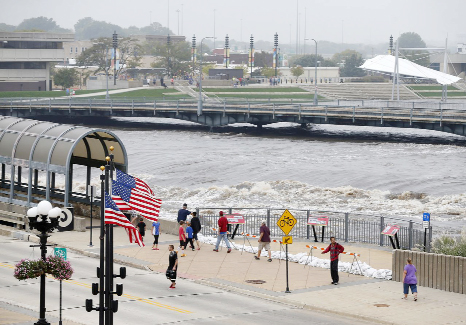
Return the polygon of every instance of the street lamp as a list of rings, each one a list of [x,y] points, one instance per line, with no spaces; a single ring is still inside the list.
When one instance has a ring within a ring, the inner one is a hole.
[[[202,97],[202,72],[203,54],[202,47],[204,39],[214,39],[214,37],[205,37],[201,40],[200,51],[200,62],[199,67],[200,65],[199,72],[199,90],[198,109],[197,114],[198,116],[202,115],[203,102]]]
[[[59,224],[59,216],[61,213],[61,209],[57,207],[53,208],[51,203],[45,200],[40,202],[36,207],[30,208],[27,212],[30,230],[35,229],[40,232],[39,236],[40,240],[41,259],[45,262],[47,250],[47,238],[49,237],[48,233],[53,231]],[[45,280],[46,276],[44,272],[40,278],[40,313],[38,321],[33,325],[50,325],[45,318],[46,307],[45,309]]]
[[[315,48],[316,46],[315,53],[315,86],[314,103],[314,105],[318,105],[318,101],[317,86],[317,41],[315,39],[311,39],[315,42]]]

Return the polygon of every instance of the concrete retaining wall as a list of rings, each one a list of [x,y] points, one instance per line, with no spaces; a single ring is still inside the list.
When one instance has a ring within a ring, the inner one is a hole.
[[[460,257],[429,253],[398,250],[394,250],[392,257],[392,264],[393,280],[399,282],[403,281],[403,272],[407,259],[411,258],[413,263],[416,267],[417,271],[416,275],[418,280],[418,285],[442,290],[452,292],[466,294],[466,257]]]

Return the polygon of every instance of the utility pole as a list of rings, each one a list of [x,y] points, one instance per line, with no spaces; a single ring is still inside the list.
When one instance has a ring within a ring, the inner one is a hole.
[[[116,33],[116,31],[114,31],[113,38],[113,50],[114,68],[114,85],[116,85],[116,79],[117,71],[116,67],[117,63],[117,54],[118,40],[118,36]]]
[[[180,14],[179,16],[180,10],[178,9],[176,10],[177,14],[177,35],[180,35],[180,16],[179,18]]]
[[[273,59],[274,57],[273,63],[275,70],[275,77],[278,77],[278,70],[277,72],[278,66],[278,33],[275,33],[274,38],[274,52]]]
[[[252,34],[251,33],[250,40],[250,53],[249,57],[250,63],[250,77],[252,78],[252,71],[254,64],[254,38]]]
[[[229,38],[228,33],[225,38],[224,58],[225,68],[227,68],[228,70],[229,60]]]

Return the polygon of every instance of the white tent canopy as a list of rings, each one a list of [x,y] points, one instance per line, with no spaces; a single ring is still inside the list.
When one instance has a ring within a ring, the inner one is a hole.
[[[460,78],[444,73],[428,68],[424,67],[405,59],[399,58],[398,60],[399,70],[399,74],[409,76],[428,79],[435,79],[439,84],[446,85],[454,83],[460,80]],[[395,67],[395,56],[389,55],[379,55],[371,59],[366,60],[364,64],[358,67],[366,70],[393,74]]]

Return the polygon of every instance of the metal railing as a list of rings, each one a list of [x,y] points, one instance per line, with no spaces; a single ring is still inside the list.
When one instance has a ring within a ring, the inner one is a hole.
[[[424,237],[425,231],[422,227],[422,223],[391,216],[382,216],[343,212],[289,209],[298,222],[289,234],[294,237],[308,240],[329,241],[330,237],[335,236],[339,241],[371,244],[382,246],[392,246],[389,237],[380,233],[388,225],[395,225],[399,226],[398,238],[402,249],[411,249],[417,247],[424,247]],[[241,236],[241,234],[258,235],[262,220],[266,220],[272,237],[278,238],[284,235],[278,226],[277,221],[285,209],[257,208],[195,208],[203,226],[201,233],[207,236],[214,236],[218,233],[212,229],[218,227],[217,223],[219,216],[214,214],[213,210],[222,211],[226,213],[241,212],[245,219],[245,224],[238,227],[237,236]],[[329,217],[329,224],[324,229],[322,238],[322,227],[315,227],[316,237],[311,226],[307,224],[308,216],[323,216]],[[427,244],[425,248],[429,252],[432,238],[432,227],[427,231]],[[234,231],[233,224],[230,233]]]

